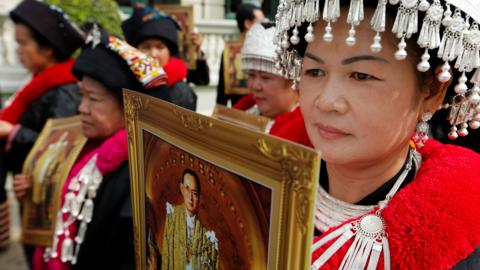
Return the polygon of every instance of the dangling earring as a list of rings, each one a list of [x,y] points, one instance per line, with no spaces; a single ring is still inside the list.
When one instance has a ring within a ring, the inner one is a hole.
[[[416,129],[416,133],[413,137],[414,142],[417,147],[418,148],[422,148],[425,144],[428,139],[429,139],[428,135],[429,129],[429,125],[427,122],[432,119],[433,113],[431,112],[427,112],[422,115],[421,120],[417,125]]]

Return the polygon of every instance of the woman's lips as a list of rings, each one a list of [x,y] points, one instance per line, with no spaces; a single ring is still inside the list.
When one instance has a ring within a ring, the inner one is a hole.
[[[350,134],[336,128],[318,123],[314,125],[315,126],[319,135],[324,138],[327,139],[337,139],[342,138]]]
[[[258,97],[254,96],[253,99],[254,99],[256,103],[265,101],[266,99],[262,97]]]

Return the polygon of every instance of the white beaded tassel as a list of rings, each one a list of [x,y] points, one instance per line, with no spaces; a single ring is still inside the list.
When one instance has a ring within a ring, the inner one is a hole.
[[[470,128],[475,129],[476,129],[480,128],[480,69],[477,69],[471,79],[470,82],[474,84],[473,88],[471,89],[470,94],[468,97],[468,99],[470,102],[472,110],[472,115],[471,119],[469,123]]]
[[[409,38],[418,31],[418,0],[401,0],[400,3],[395,21],[392,30],[392,32],[396,34],[397,38],[402,38],[398,46],[399,50],[395,54],[396,60],[403,60],[407,58],[406,45],[405,38]]]
[[[422,57],[422,61],[418,64],[417,69],[422,72],[426,72],[430,69],[430,65],[427,61],[430,59],[430,55],[428,53],[428,49],[435,49],[439,47],[441,42],[440,32],[440,28],[442,20],[444,10],[439,0],[435,0],[431,6],[427,1],[428,6],[427,13],[424,20],[419,36],[417,43],[418,43],[420,47],[427,49]],[[423,2],[423,1],[419,4],[419,9]]]
[[[351,29],[349,31],[349,35],[346,40],[346,44],[350,46],[351,46],[355,45],[356,41],[355,34],[356,34],[355,27],[359,25],[364,18],[364,11],[363,0],[351,0],[348,14],[347,19],[347,23],[351,25]]]
[[[466,82],[468,81],[468,77],[467,79],[465,72],[463,72],[458,81],[458,83],[455,87],[454,89],[456,93],[460,95],[464,95],[467,91],[468,89],[468,85],[467,87]]]
[[[471,72],[475,68],[479,67],[480,63],[479,46],[480,48],[480,32],[477,23],[474,23],[468,31],[464,31],[463,49],[457,59],[455,66],[459,71],[464,71]]]
[[[396,34],[397,38],[404,37],[409,38],[418,31],[418,0],[402,0],[399,8],[397,14],[392,30],[392,32]]]
[[[405,36],[404,38],[403,36],[399,44],[398,45],[398,49],[396,53],[395,54],[395,58],[400,61],[406,59],[408,55],[406,49],[407,45],[405,40]]]
[[[471,104],[471,107],[474,108],[473,111],[473,116],[469,123],[469,127],[473,129],[477,129],[480,128],[480,114],[478,109],[480,109],[479,107],[480,97],[479,92],[480,94],[480,87],[478,82],[476,83],[475,83],[468,98]]]
[[[450,72],[450,66],[447,60],[442,66],[441,68],[442,72],[438,75],[438,80],[443,83],[445,83],[449,81],[452,77],[452,76]]]
[[[309,43],[313,41],[315,37],[314,32],[313,24],[311,24],[319,19],[319,0],[308,0],[305,2],[304,9],[304,21],[309,22],[309,26],[307,28],[307,32],[304,38],[307,43]]]
[[[427,48],[421,58],[421,62],[417,65],[417,70],[421,72],[425,72],[429,70],[431,66],[429,62],[430,56],[428,52],[428,50]]]
[[[449,19],[445,17],[442,23],[446,26],[441,43],[439,47],[438,53],[438,57],[446,61],[454,61],[460,54],[463,49],[463,33],[466,29],[466,25],[464,20],[462,17],[460,10],[456,10],[453,18]]]
[[[375,53],[379,53],[382,49],[381,41],[381,37],[380,33],[385,32],[386,24],[386,10],[387,0],[379,0],[375,11],[370,22],[372,29],[376,32],[377,32],[373,39],[374,41],[372,45],[370,47],[371,51]]]
[[[340,16],[340,4],[339,0],[325,0],[323,12],[323,19],[327,22],[327,26],[325,28],[325,33],[323,37],[324,41],[329,42],[333,41],[333,37],[331,23],[337,21],[337,20]]]

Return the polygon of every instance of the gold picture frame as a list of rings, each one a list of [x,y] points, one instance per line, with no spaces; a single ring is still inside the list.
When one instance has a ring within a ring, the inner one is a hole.
[[[249,129],[261,132],[266,132],[271,119],[267,117],[259,115],[248,113],[244,111],[228,107],[220,104],[216,104],[213,111],[212,116],[213,118],[242,126]]]
[[[194,30],[194,17],[193,6],[186,6],[170,4],[164,4],[162,5],[156,5],[155,9],[172,17],[179,25],[181,30],[178,33],[178,45],[180,58],[182,58],[187,64],[187,68],[190,70],[196,70],[196,51],[194,45],[190,42],[190,37]]]
[[[50,246],[52,242],[56,219],[61,203],[60,196],[63,185],[71,169],[87,140],[83,135],[81,131],[81,124],[79,115],[65,118],[53,119],[48,120],[30,152],[29,153],[24,163],[22,173],[26,175],[32,179],[32,190],[23,201],[22,243],[41,246]]]
[[[249,93],[250,91],[247,86],[247,78],[245,72],[242,71],[241,64],[241,53],[243,46],[243,41],[239,40],[232,41],[225,41],[225,44],[223,56],[223,72],[224,80],[225,94],[232,94],[245,95]]]
[[[313,216],[319,172],[320,158],[317,152],[303,146],[193,112],[154,98],[124,89],[124,99],[128,139],[136,261],[136,269],[160,269],[163,262],[169,264],[168,269],[185,268],[178,258],[184,256],[183,263],[190,262],[194,266],[200,262],[215,265],[214,269],[308,269],[310,264],[310,248],[313,236]],[[195,225],[195,233],[203,227],[210,242],[204,240],[207,246],[201,249],[210,251],[205,257],[191,248],[188,241],[182,238],[186,233],[169,233],[175,212],[184,220],[177,228],[185,227],[185,213],[199,221],[201,225]],[[192,181],[186,179],[189,170],[195,171],[190,179],[196,178],[196,185],[187,188]],[[196,215],[182,209],[188,209],[195,204]],[[196,205],[192,198],[197,198]]]

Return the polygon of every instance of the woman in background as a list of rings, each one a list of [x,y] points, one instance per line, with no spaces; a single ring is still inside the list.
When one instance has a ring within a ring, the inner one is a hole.
[[[34,257],[34,269],[134,269],[133,228],[128,161],[128,150],[122,93],[122,89],[126,88],[169,101],[169,95],[164,71],[155,60],[132,47],[122,40],[107,34],[100,35],[95,27],[87,43],[73,68],[73,73],[81,82],[82,99],[79,108],[83,135],[88,138],[88,142],[72,169],[63,187],[61,198],[62,206],[57,218],[55,233],[52,246],[47,248],[37,248]],[[15,185],[15,191],[18,198],[24,196],[32,182],[24,175],[16,175],[14,179]]]

